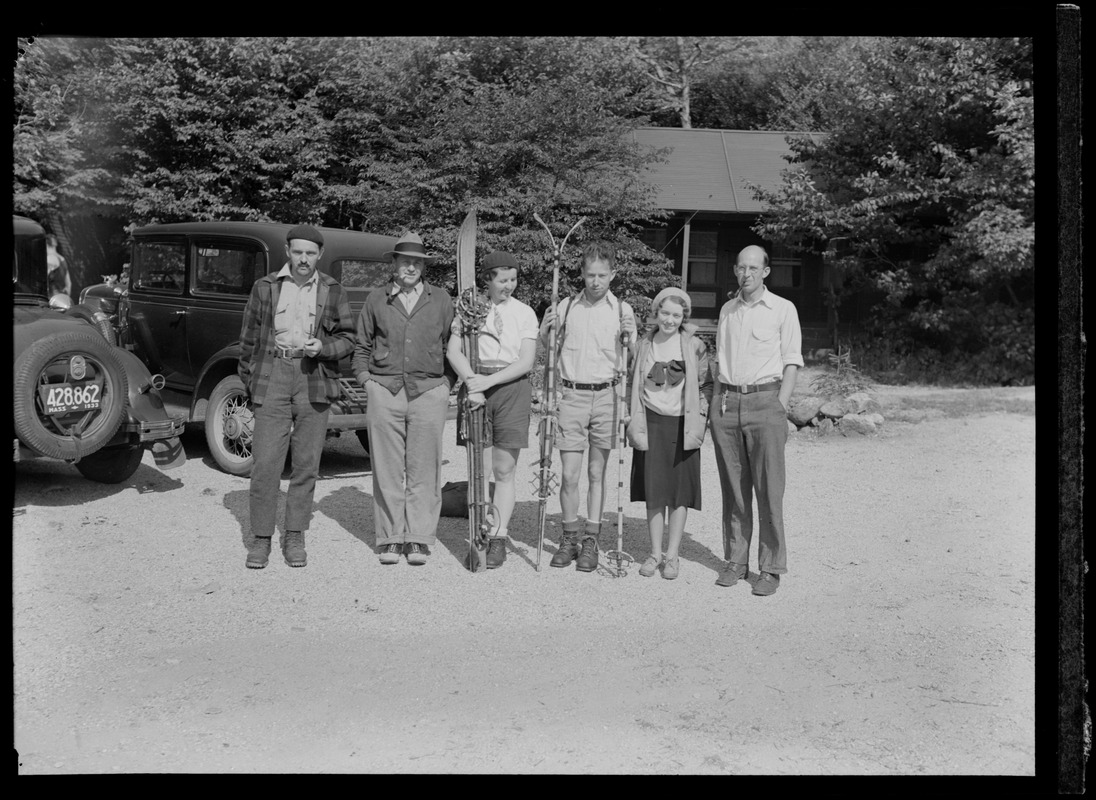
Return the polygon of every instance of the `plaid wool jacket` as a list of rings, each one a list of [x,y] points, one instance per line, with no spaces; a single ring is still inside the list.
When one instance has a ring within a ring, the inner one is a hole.
[[[308,377],[309,401],[315,403],[330,403],[339,397],[339,361],[353,353],[355,341],[355,323],[351,313],[346,292],[338,281],[325,273],[317,272],[318,282],[316,293],[317,311],[313,334],[322,341],[322,349],[316,357],[304,357],[301,362]],[[261,406],[268,386],[275,350],[274,315],[281,287],[276,272],[255,281],[246,307],[241,330],[238,374],[250,393],[252,402]]]

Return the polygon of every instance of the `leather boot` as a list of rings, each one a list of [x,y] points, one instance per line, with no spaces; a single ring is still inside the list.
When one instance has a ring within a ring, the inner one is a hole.
[[[246,567],[252,569],[262,569],[267,565],[271,548],[271,536],[254,536],[252,540],[247,552]]]
[[[578,557],[578,536],[577,532],[563,531],[559,549],[551,560],[550,565],[553,567],[566,567]]]
[[[583,536],[581,543],[581,551],[577,558],[576,570],[584,572],[591,572],[597,569],[599,549],[598,544],[598,537],[588,534]]]
[[[306,556],[304,536],[303,531],[289,531],[287,530],[282,538],[282,549],[283,555],[287,564],[292,567],[302,567],[306,566]]]
[[[489,538],[486,556],[486,565],[487,569],[494,569],[502,566],[505,561],[506,555],[506,538],[502,537],[493,537]]]

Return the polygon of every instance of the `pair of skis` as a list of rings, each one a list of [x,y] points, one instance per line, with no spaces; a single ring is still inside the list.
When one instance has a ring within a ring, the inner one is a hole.
[[[462,387],[459,399],[459,423],[466,447],[468,466],[469,569],[474,572],[486,571],[486,548],[490,532],[498,523],[498,511],[488,497],[485,465],[483,460],[485,435],[485,408],[471,408],[466,387]],[[551,469],[557,422],[558,399],[557,382],[557,339],[560,322],[557,316],[549,330],[540,410],[538,471],[533,478],[538,499],[538,543],[536,569],[540,570],[547,513],[547,499],[559,486],[559,478]],[[474,210],[469,210],[459,232],[457,242],[457,295],[456,313],[460,323],[464,350],[474,373],[479,367],[478,338],[491,302],[477,290],[475,279],[476,216]],[[623,507],[622,503],[623,475],[624,420],[626,415],[627,345],[625,341],[624,372],[621,382],[618,424],[618,446],[621,450],[618,471],[617,549],[607,552],[607,561],[617,565],[608,572],[616,578],[626,574],[625,564],[633,561],[632,557],[623,551]],[[562,251],[571,235],[587,218],[582,218],[574,224],[558,245],[548,225],[534,212],[534,219],[547,231],[554,253],[551,301],[551,309],[556,310],[559,303],[559,276]]]

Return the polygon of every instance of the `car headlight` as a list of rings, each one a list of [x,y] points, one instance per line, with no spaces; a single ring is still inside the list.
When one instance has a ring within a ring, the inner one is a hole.
[[[70,308],[73,304],[71,297],[69,295],[62,293],[57,293],[52,296],[49,301],[49,307],[56,309],[63,310]]]

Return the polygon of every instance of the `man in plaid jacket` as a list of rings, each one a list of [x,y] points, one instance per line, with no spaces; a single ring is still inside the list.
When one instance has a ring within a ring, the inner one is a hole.
[[[252,537],[245,566],[256,570],[266,566],[270,552],[282,472],[289,447],[292,452],[292,466],[285,511],[285,530],[281,543],[284,558],[291,567],[306,566],[304,531],[308,528],[320,458],[326,434],[330,403],[339,397],[339,361],[354,350],[355,327],[345,290],[335,279],[316,270],[324,248],[322,233],[314,227],[300,224],[287,232],[286,263],[279,272],[258,279],[252,287],[241,330],[241,351],[237,373],[249,391],[254,409],[253,458],[250,487],[250,521]]]

